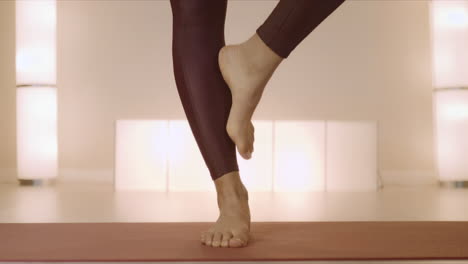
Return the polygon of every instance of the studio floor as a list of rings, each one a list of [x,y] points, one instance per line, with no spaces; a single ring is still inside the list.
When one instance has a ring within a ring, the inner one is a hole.
[[[112,186],[103,184],[75,184],[48,186],[22,186],[11,184],[0,184],[0,223],[83,222],[214,222],[218,216],[215,192],[170,193],[142,191],[114,191]],[[455,221],[468,221],[468,189],[447,189],[432,185],[424,186],[387,186],[377,191],[355,192],[311,192],[305,193],[279,192],[275,193],[253,192],[249,193],[252,221]],[[468,259],[440,261],[364,261],[366,263],[468,263]],[[278,263],[363,263],[363,261],[296,261],[297,262],[275,262]]]
[[[114,191],[111,185],[103,184],[58,184],[54,186],[21,186],[13,184],[0,184],[0,223],[81,222],[215,222],[218,216],[216,197],[213,185],[213,192],[173,192],[169,193],[144,191]],[[433,185],[420,186],[386,186],[378,191],[330,192],[249,192],[249,199],[252,221],[468,221],[468,188],[448,189]]]

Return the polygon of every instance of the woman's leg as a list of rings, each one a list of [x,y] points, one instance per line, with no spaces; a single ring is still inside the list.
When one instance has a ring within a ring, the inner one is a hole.
[[[243,158],[249,159],[253,150],[251,140],[253,131],[250,127],[252,116],[259,102],[266,84],[283,59],[288,57],[291,52],[298,46],[300,42],[346,0],[281,0],[267,19],[250,39],[238,45],[231,45],[222,48],[219,54],[219,66],[223,76],[232,92],[232,106],[228,120],[227,127],[228,134],[235,143],[239,152]]]
[[[264,23],[256,30],[257,34],[270,49],[283,58],[287,58],[292,51],[296,48],[303,39],[307,36],[346,0],[321,0],[317,1],[303,0],[281,0]]]
[[[222,77],[217,62],[218,51],[224,46],[224,25],[226,9],[226,1],[212,0],[171,0],[173,15],[173,61],[175,80],[183,107],[197,143],[213,180],[218,178],[227,173],[238,170],[234,144],[226,132],[226,124],[231,104],[231,92]]]
[[[220,209],[220,216],[215,225],[202,235],[202,242],[209,246],[238,247],[247,243],[250,226],[250,212],[248,206],[248,194],[239,177],[235,146],[226,131],[226,125],[231,105],[231,93],[221,74],[218,64],[218,52],[225,45],[224,38],[224,28],[227,0],[171,0],[171,5],[173,16],[173,63],[175,79],[184,110],[199,148],[215,184],[218,195],[218,205]]]

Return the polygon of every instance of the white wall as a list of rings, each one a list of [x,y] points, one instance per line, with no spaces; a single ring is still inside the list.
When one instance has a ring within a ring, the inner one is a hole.
[[[432,179],[434,173],[429,26],[427,0],[401,1],[348,0],[307,38],[280,67],[268,85],[254,118],[263,119],[299,120],[318,119],[367,119],[379,121],[379,167],[390,177],[415,177],[423,181]],[[169,1],[67,1],[58,1],[59,162],[62,169],[93,172],[100,171],[109,174],[113,167],[114,151],[114,119],[121,118],[182,119],[184,115],[173,79],[171,49],[172,18]],[[0,168],[15,168],[14,53],[14,1],[0,1],[0,129]],[[268,15],[277,1],[232,1],[228,3],[228,16],[226,22],[226,40],[229,44],[247,39]]]
[[[16,125],[15,116],[16,108],[15,85],[15,22],[14,1],[0,1],[0,182],[7,177],[13,177],[15,174],[14,168],[16,167]]]

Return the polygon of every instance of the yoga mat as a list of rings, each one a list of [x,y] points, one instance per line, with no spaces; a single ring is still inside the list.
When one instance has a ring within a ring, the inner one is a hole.
[[[211,248],[200,243],[200,232],[210,227],[214,223],[204,222],[172,223],[12,223],[0,224],[0,261],[302,261],[325,260],[435,260],[468,259],[468,222],[455,222],[447,221],[389,222],[380,221],[376,222],[252,222],[251,227],[251,239],[249,245],[243,248]]]

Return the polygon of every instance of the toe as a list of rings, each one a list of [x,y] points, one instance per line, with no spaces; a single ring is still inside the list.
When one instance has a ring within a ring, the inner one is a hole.
[[[221,232],[216,232],[213,237],[212,246],[215,247],[219,247],[221,244],[222,236],[223,236]]]
[[[248,152],[249,148],[248,140],[239,140],[238,144],[238,148],[240,153],[244,153]]]
[[[251,135],[248,139],[248,152],[252,153],[254,149],[254,140],[252,136]]]
[[[230,247],[239,247],[246,246],[249,240],[248,231],[244,230],[243,230],[239,232],[234,232],[233,236],[230,240]]]
[[[250,158],[249,154],[250,156],[249,148],[247,144],[244,143],[240,143],[242,144],[239,144],[238,149],[240,155],[245,159],[249,159]]]
[[[229,247],[235,247],[233,248],[239,247],[243,247],[244,243],[240,239],[236,238],[231,238],[229,241]]]
[[[228,232],[224,232],[226,233],[223,233],[222,244],[221,242],[221,247],[229,247],[229,241],[232,237],[232,233]]]
[[[210,246],[211,246],[214,234],[210,232],[206,232],[208,233],[205,233],[205,245]]]

